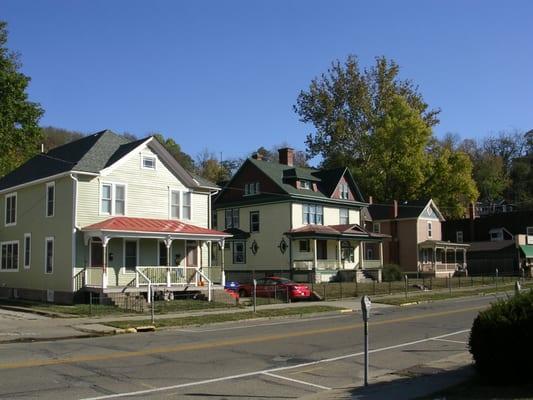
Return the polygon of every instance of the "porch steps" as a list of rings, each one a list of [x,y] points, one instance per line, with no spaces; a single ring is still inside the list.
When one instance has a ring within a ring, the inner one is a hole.
[[[363,279],[359,280],[359,283],[372,283],[375,279],[373,275],[369,272],[365,270],[362,270]]]

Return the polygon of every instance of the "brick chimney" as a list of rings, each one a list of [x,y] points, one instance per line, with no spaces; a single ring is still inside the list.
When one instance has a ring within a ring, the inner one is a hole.
[[[393,203],[391,209],[391,218],[394,219],[398,218],[398,202],[397,200],[393,200]]]
[[[294,151],[292,148],[286,147],[287,148],[282,148],[278,150],[279,156],[279,163],[289,166],[293,166],[294,164]]]
[[[252,155],[253,160],[254,159],[259,160],[263,160],[263,155],[261,153],[257,152]]]

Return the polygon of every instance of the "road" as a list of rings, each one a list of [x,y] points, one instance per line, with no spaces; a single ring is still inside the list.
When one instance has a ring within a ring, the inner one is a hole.
[[[184,329],[171,329],[158,332],[50,342],[0,344],[0,398],[85,399],[91,398],[206,399],[244,398],[249,399],[289,399],[340,387],[362,384],[363,341],[361,315],[355,312],[302,319],[289,319],[270,321],[253,321]],[[370,327],[370,379],[375,376],[464,352],[473,317],[495,299],[490,296],[446,301],[401,308],[396,307],[377,309],[372,316]]]

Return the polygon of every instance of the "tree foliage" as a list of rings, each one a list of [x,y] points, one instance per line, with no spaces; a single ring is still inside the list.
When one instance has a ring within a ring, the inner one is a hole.
[[[197,156],[196,167],[196,172],[202,177],[214,183],[221,183],[229,180],[231,176],[231,171],[229,168],[229,164],[225,164],[218,161],[215,154],[210,152],[205,148],[204,151]]]
[[[85,135],[82,133],[77,131],[73,131],[61,128],[53,127],[54,126],[42,127],[44,150],[48,151],[54,148],[79,139]]]
[[[30,78],[19,71],[21,65],[17,54],[7,48],[8,35],[6,22],[0,21],[0,175],[4,175],[18,166],[39,151],[39,145],[42,139],[42,134],[38,124],[43,112],[39,104],[29,100],[26,92]]]
[[[267,149],[263,146],[259,147],[254,153],[258,153],[266,160],[273,162],[279,162],[279,150],[283,148],[290,147],[287,143],[282,143],[277,145],[272,146],[270,150]],[[309,167],[308,160],[307,156],[305,152],[300,150],[294,150],[294,165],[300,167]]]
[[[191,156],[181,150],[181,146],[177,143],[171,138],[167,138],[165,139],[163,135],[159,133],[152,134],[166,149],[178,162],[182,167],[191,172],[194,172],[195,168],[194,161]]]

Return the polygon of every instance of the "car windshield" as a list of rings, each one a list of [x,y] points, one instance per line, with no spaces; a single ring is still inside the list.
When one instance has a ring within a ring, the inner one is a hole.
[[[293,282],[291,280],[284,278],[277,278],[276,281],[278,284],[292,284]]]

